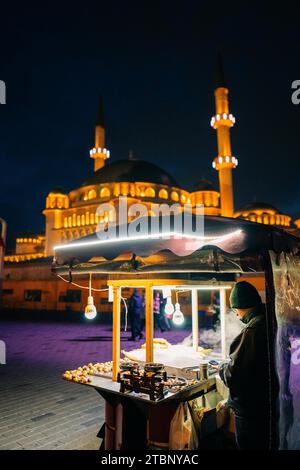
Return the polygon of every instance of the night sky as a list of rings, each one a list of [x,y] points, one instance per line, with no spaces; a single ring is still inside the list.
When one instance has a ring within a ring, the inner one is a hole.
[[[182,186],[190,189],[198,179],[205,177],[217,183],[217,172],[210,167],[217,150],[215,132],[210,126],[210,119],[214,112],[213,84],[217,50],[222,50],[227,85],[230,91],[230,110],[238,121],[231,132],[233,155],[239,159],[239,166],[234,172],[235,207],[255,200],[268,202],[294,216],[300,216],[300,138],[300,107],[291,103],[291,83],[300,77],[300,15],[293,5],[269,8],[266,2],[257,7],[252,1],[230,7],[223,1],[223,9],[211,1],[211,10],[201,2],[142,1],[138,2],[121,1],[85,3],[77,7],[74,1],[72,8],[62,2],[58,5],[42,3],[32,6],[28,3],[1,6],[0,57],[0,79],[7,83],[7,104],[0,106],[0,156],[1,162],[0,215],[8,221],[10,239],[18,232],[43,231],[44,225],[43,210],[47,193],[53,188],[60,187],[67,191],[78,187],[94,169],[88,151],[93,145],[96,111],[99,94],[104,98],[107,144],[113,161],[126,158],[131,147],[137,158],[155,163],[169,171]]]

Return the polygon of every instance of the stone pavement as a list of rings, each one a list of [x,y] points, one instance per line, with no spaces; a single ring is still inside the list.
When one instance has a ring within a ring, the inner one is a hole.
[[[0,449],[49,449],[70,450],[99,449],[100,441],[96,436],[104,419],[104,401],[96,391],[89,387],[64,381],[61,377],[62,372],[86,363],[111,360],[111,327],[107,325],[92,324],[36,322],[12,321],[0,321],[0,340],[5,340],[7,351],[6,365],[0,365]],[[172,332],[167,332],[162,335],[172,343],[179,342],[191,332],[179,329]],[[122,348],[131,349],[137,347],[141,342],[136,343],[128,342],[129,332],[121,332]]]

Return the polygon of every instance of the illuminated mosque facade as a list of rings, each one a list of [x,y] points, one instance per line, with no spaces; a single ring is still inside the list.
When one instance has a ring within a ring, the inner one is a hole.
[[[25,235],[17,237],[15,253],[5,256],[5,271],[7,275],[4,282],[4,290],[11,291],[11,281],[15,280],[16,272],[22,268],[22,274],[18,275],[20,281],[26,279],[29,283],[41,270],[36,270],[34,276],[30,274],[39,263],[48,259],[53,255],[54,247],[95,232],[98,222],[110,222],[112,215],[110,210],[99,218],[97,211],[98,206],[102,203],[109,203],[116,207],[120,196],[126,197],[128,207],[136,203],[142,203],[148,207],[150,215],[154,204],[191,204],[193,209],[203,203],[205,215],[224,217],[238,217],[255,222],[272,225],[297,233],[300,226],[300,220],[292,221],[290,216],[281,212],[268,203],[254,202],[248,204],[238,210],[234,210],[234,197],[232,173],[238,164],[238,159],[232,154],[230,138],[231,129],[235,123],[235,118],[229,108],[229,90],[225,84],[222,65],[220,60],[214,92],[215,100],[215,113],[210,120],[211,127],[216,131],[218,152],[212,162],[213,167],[219,174],[219,188],[215,188],[210,181],[202,180],[195,185],[192,191],[183,188],[169,173],[152,163],[135,159],[131,153],[128,159],[110,162],[110,151],[106,148],[102,101],[100,100],[95,129],[95,141],[89,156],[94,162],[94,174],[87,178],[80,187],[66,193],[58,189],[50,192],[47,197],[44,211],[45,219],[45,233],[37,235]],[[18,265],[19,269],[14,269]]]

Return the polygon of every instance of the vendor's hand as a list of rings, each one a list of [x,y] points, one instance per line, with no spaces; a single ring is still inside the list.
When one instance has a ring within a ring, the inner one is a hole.
[[[209,364],[211,365],[209,366],[217,371],[219,370],[220,366],[218,365]]]

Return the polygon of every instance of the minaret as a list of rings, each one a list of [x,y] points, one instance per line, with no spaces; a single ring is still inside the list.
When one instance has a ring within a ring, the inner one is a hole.
[[[214,159],[212,165],[219,173],[219,180],[221,204],[221,215],[227,217],[233,217],[234,211],[233,189],[232,178],[232,170],[237,166],[238,161],[232,154],[230,140],[230,128],[235,124],[235,119],[232,114],[229,113],[229,108],[228,95],[229,91],[225,84],[222,62],[221,56],[219,54],[215,90],[214,92],[215,98],[216,115],[211,118],[211,125],[217,132],[218,155]]]
[[[104,167],[106,159],[110,157],[110,152],[105,147],[105,131],[103,113],[103,101],[100,97],[97,116],[95,130],[95,143],[94,148],[90,150],[90,157],[94,159],[94,170],[95,172],[100,169]]]

